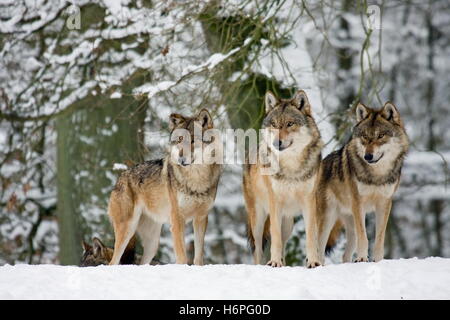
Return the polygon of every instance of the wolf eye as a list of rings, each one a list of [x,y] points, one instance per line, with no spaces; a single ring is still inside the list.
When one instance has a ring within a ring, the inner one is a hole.
[[[378,139],[382,139],[385,135],[386,134],[382,133],[378,135]]]
[[[291,127],[295,124],[292,122],[288,122],[287,125],[287,127]]]

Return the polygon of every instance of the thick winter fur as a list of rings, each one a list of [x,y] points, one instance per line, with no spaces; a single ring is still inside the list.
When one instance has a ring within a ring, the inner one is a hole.
[[[357,121],[350,139],[343,148],[328,155],[323,161],[320,173],[320,179],[317,191],[317,200],[321,262],[323,263],[326,241],[337,218],[343,222],[346,232],[347,243],[343,258],[344,263],[352,260],[356,248],[356,262],[368,261],[368,242],[365,225],[365,215],[369,212],[376,212],[376,236],[373,255],[376,262],[384,258],[384,244],[385,232],[391,208],[393,196],[398,187],[403,163],[409,144],[402,120],[396,107],[388,101],[381,110],[375,110],[358,103],[356,110]]]
[[[306,230],[307,267],[313,267],[319,265],[319,260],[317,248],[317,239],[314,196],[321,158],[321,152],[323,145],[319,131],[312,116],[310,103],[305,92],[301,89],[290,99],[277,99],[271,92],[267,92],[265,97],[266,113],[262,126],[267,135],[260,143],[260,148],[268,146],[268,158],[275,162],[278,156],[279,171],[271,175],[263,174],[264,165],[260,162],[253,164],[248,164],[244,166],[243,188],[248,216],[248,226],[250,244],[254,249],[254,261],[256,265],[262,263],[263,247],[263,239],[271,238],[271,256],[268,265],[279,267],[284,265],[285,245],[292,232],[294,217],[302,212],[305,220]],[[278,138],[275,132],[279,131]]]
[[[203,251],[204,239],[208,218],[208,213],[214,202],[221,169],[220,164],[195,164],[183,154],[182,147],[187,145],[194,155],[195,148],[207,146],[208,142],[203,141],[202,136],[194,136],[194,129],[202,133],[206,130],[213,128],[213,121],[207,110],[203,109],[199,114],[193,117],[186,117],[179,114],[172,114],[169,120],[171,135],[170,152],[168,156],[163,159],[149,161],[139,164],[121,174],[111,195],[109,205],[109,214],[114,228],[115,236],[114,253],[110,265],[118,264],[123,253],[129,241],[136,231],[139,236],[144,249],[141,264],[149,264],[158,250],[161,228],[163,223],[170,223],[176,259],[176,263],[187,264],[187,259],[184,238],[185,223],[192,219],[195,237],[194,243],[195,249],[194,265],[203,265]],[[172,135],[175,129],[186,129],[190,134],[191,139],[183,138]]]
[[[91,245],[83,241],[83,254],[80,262],[80,266],[83,267],[103,265],[108,265],[110,262],[113,255],[113,248],[105,246],[101,240],[95,237],[94,237],[92,241],[93,244]],[[135,249],[136,239],[134,236],[130,241],[123,254],[120,261],[120,264],[139,264],[141,257],[140,255],[136,254]],[[155,265],[162,264],[160,261],[153,259],[150,264]]]

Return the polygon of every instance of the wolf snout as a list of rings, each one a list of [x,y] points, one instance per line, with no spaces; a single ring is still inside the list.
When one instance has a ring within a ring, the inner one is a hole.
[[[183,166],[187,166],[188,164],[188,163],[185,157],[181,157],[178,159],[178,163]]]
[[[282,141],[278,139],[275,139],[273,143],[273,145],[276,149],[281,150],[283,148],[282,143]]]
[[[382,154],[376,158],[375,159],[374,155],[370,153],[366,153],[364,156],[364,160],[365,159],[367,163],[371,164],[375,164],[376,163],[383,157],[384,153]]]
[[[369,153],[367,153],[364,155],[364,159],[369,162],[371,162],[373,159],[373,154]]]
[[[282,151],[286,149],[290,146],[290,144],[286,145],[287,144],[282,142],[284,141],[277,139],[275,141],[274,139],[273,145],[277,150]]]

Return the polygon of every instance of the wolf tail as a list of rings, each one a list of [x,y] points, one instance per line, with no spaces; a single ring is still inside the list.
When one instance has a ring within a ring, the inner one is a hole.
[[[325,252],[327,255],[331,253],[336,245],[338,240],[341,233],[342,227],[343,227],[343,223],[338,219],[334,225],[330,233],[330,235],[327,242]]]

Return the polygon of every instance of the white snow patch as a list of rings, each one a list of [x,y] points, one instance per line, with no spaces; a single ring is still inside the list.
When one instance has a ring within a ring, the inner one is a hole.
[[[180,265],[143,266],[104,266],[83,268],[51,265],[8,265],[0,267],[0,299],[450,299],[450,259],[438,258],[429,258],[422,260],[414,259],[386,260],[377,263],[341,264],[309,269],[302,267],[286,267],[277,269],[264,266],[242,265],[208,265],[204,267]]]
[[[155,85],[147,84],[141,86],[135,89],[134,92],[136,94],[147,94],[149,98],[160,92],[165,91],[176,85],[176,82],[172,81],[163,81]]]
[[[128,169],[127,165],[120,163],[114,163],[113,168],[113,170],[126,170]]]
[[[120,99],[122,97],[122,93],[120,91],[117,91],[113,92],[110,96],[111,99]]]

